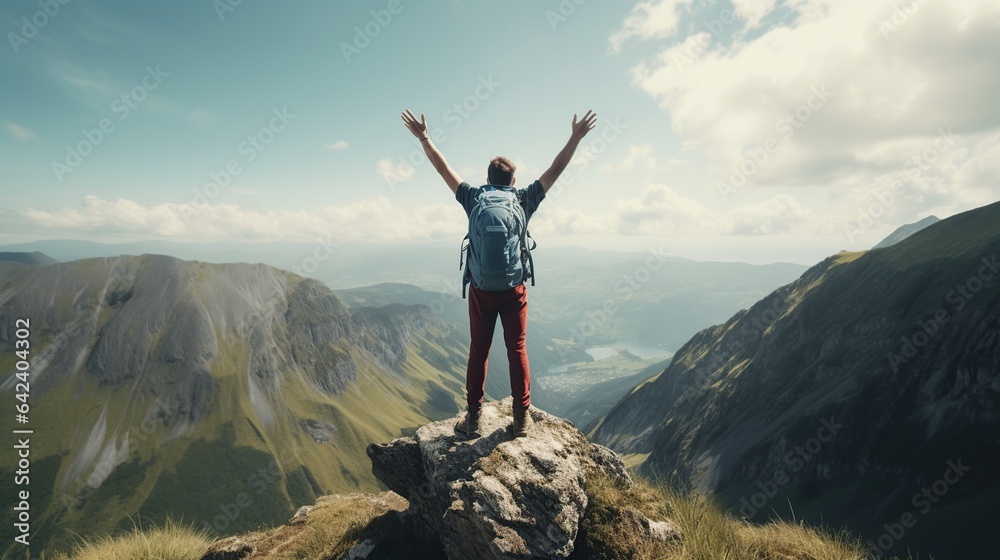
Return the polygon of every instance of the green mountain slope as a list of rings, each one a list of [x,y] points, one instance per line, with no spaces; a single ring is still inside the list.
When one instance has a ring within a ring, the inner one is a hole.
[[[656,378],[635,388],[605,418],[592,434],[596,441],[645,459],[641,469],[718,495],[727,504],[758,521],[777,514],[863,530],[875,548],[905,552],[907,546],[939,558],[989,557],[994,550],[985,537],[995,520],[990,504],[1000,493],[995,474],[1000,467],[1000,207],[999,203],[957,215],[923,229],[896,245],[863,253],[841,253],[822,261],[793,282],[720,325],[699,332],[678,351],[670,365]]]
[[[192,521],[218,535],[284,522],[296,508],[324,494],[378,488],[363,450],[368,443],[390,439],[431,420],[455,415],[464,392],[464,338],[426,307],[397,305],[351,310],[321,283],[264,265],[192,263],[157,254],[84,260],[38,267],[0,262],[0,390],[0,408],[13,410],[15,402],[14,320],[29,318],[32,370],[30,399],[32,550],[66,547],[76,533],[84,535],[132,525],[128,516],[161,521],[168,515]],[[14,454],[0,456],[0,493],[14,495]],[[0,514],[4,547],[13,542],[11,509]]]

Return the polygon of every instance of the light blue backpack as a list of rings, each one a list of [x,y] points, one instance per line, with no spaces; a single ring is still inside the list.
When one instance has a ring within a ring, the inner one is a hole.
[[[536,244],[527,230],[527,219],[518,199],[516,188],[505,186],[485,186],[477,198],[477,203],[469,215],[469,231],[463,240],[460,258],[460,271],[464,267],[462,296],[466,298],[466,287],[470,282],[477,288],[487,291],[502,291],[518,286],[530,278],[534,286],[534,268],[530,251],[535,248]]]

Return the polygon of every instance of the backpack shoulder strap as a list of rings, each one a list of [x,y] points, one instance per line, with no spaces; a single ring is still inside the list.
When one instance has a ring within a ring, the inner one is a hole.
[[[459,271],[464,269],[462,279],[462,298],[466,299],[466,288],[471,280],[471,272],[469,269],[469,262],[468,257],[471,250],[470,235],[467,233],[463,239],[460,251],[460,256]]]
[[[526,226],[522,232],[520,237],[521,257],[523,269],[523,280],[531,279],[531,285],[535,286],[535,271],[533,263],[533,258],[531,251],[537,247],[537,244],[530,234]]]

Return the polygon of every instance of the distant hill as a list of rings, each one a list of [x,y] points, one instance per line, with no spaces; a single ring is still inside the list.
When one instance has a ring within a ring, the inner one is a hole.
[[[885,248],[900,242],[915,233],[923,229],[940,221],[936,216],[931,215],[911,224],[906,224],[898,228],[872,248],[877,249]]]
[[[943,558],[984,558],[993,556],[994,505],[1000,497],[1000,329],[1000,203],[952,216],[889,247],[864,253],[839,253],[819,263],[796,280],[721,324],[699,332],[679,349],[670,365],[652,380],[640,385],[614,407],[592,434],[595,441],[644,460],[641,470],[716,494],[726,505],[758,521],[777,515],[863,531],[875,546]]]
[[[0,261],[0,324],[7,326],[0,333],[0,407],[12,411],[15,404],[15,320],[30,319],[30,426],[38,436],[31,444],[32,551],[47,545],[64,548],[77,534],[88,535],[131,526],[130,518],[161,523],[168,514],[219,535],[283,522],[301,505],[314,502],[317,495],[378,488],[363,450],[369,442],[389,440],[428,421],[457,414],[464,392],[464,334],[425,307],[394,304],[376,308],[350,309],[320,282],[265,265],[200,263],[157,254],[87,259],[39,267]],[[14,496],[15,454],[0,455],[0,494]],[[13,509],[0,513],[4,546],[12,544]]]
[[[18,262],[23,264],[36,265],[43,265],[53,263],[58,261],[38,251],[32,252],[0,252],[0,261]]]

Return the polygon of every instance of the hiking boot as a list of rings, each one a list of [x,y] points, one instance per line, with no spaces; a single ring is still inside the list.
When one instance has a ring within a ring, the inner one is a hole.
[[[466,436],[479,436],[479,423],[481,410],[474,410],[470,409],[462,420],[456,423],[455,431]]]
[[[532,425],[533,421],[529,413],[529,409],[515,406],[513,409],[513,422],[512,427],[513,437],[526,437],[528,428]]]

